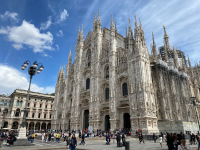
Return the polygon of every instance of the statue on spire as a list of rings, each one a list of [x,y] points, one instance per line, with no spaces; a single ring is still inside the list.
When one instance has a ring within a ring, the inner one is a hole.
[[[95,11],[95,16],[93,24],[93,32],[96,31],[97,25],[96,17],[96,13]]]

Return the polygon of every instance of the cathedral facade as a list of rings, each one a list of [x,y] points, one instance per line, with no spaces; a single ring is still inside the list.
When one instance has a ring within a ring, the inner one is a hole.
[[[71,48],[66,67],[66,75],[62,65],[59,71],[55,91],[55,96],[52,120],[52,129],[75,129],[75,130],[88,128],[88,126],[92,126],[94,130],[99,129],[103,131],[113,130],[121,128],[130,128],[133,130],[143,129],[143,133],[155,133],[166,130],[171,131],[190,131],[195,132],[199,130],[198,121],[198,107],[191,105],[192,97],[196,97],[195,100],[199,102],[199,76],[194,76],[190,61],[185,58],[185,54],[180,50],[171,47],[169,43],[169,39],[164,26],[164,45],[157,50],[153,36],[153,44],[151,47],[151,54],[149,54],[145,41],[144,31],[140,20],[139,26],[135,15],[135,27],[133,32],[129,21],[129,26],[125,38],[117,32],[116,20],[115,25],[111,16],[110,29],[105,28],[101,28],[101,24],[100,13],[98,13],[98,17],[94,19],[93,26],[93,31],[90,31],[84,41],[83,28],[79,30],[75,52],[75,59],[72,65]]]

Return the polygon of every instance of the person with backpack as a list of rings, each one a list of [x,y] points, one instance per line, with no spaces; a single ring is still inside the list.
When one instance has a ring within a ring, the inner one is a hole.
[[[57,133],[56,136],[56,143],[58,143],[59,139],[59,133]]]

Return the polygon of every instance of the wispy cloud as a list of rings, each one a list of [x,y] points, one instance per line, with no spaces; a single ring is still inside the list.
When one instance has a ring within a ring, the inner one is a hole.
[[[67,10],[64,9],[60,14],[58,21],[55,23],[59,23],[58,24],[66,20],[66,19],[69,15],[67,11]]]
[[[59,37],[62,37],[63,35],[63,31],[61,30],[60,29],[58,33],[55,34]]]
[[[14,12],[15,13],[12,13],[8,11],[4,12],[6,13],[0,15],[0,19],[4,20],[8,20],[9,19],[15,23],[16,23],[21,19],[18,18],[18,14]]]
[[[40,31],[41,30],[46,30],[51,26],[52,22],[52,18],[53,17],[49,16],[47,22],[43,23],[41,23]]]

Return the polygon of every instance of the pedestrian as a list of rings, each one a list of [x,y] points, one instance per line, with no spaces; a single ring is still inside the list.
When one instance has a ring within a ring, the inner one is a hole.
[[[48,139],[50,143],[51,139],[51,135],[52,137],[51,133],[50,131]]]
[[[118,133],[116,138],[117,142],[117,147],[120,147],[120,139],[121,141],[120,130],[119,133]]]
[[[191,150],[189,145],[186,144],[186,142],[185,138],[182,138],[181,141],[181,145],[178,146],[178,150]]]
[[[54,133],[52,133],[51,140],[52,138],[52,142],[54,142]]]
[[[43,131],[42,136],[42,144],[45,137],[45,133]]]
[[[30,142],[33,143],[33,137],[34,136],[30,135],[29,134],[28,141],[32,141]]]
[[[144,143],[145,145],[143,135],[141,134],[139,134],[139,139],[140,145],[143,140],[143,145]]]
[[[46,142],[48,142],[48,137],[49,133],[46,133],[45,138],[46,136]]]
[[[153,133],[153,138],[155,144],[156,142],[156,137],[155,133]]]
[[[162,135],[160,135],[159,140],[161,148],[162,148],[162,145],[163,139]]]
[[[198,149],[199,150],[200,146],[200,136],[198,135],[197,137]]]
[[[85,133],[82,134],[82,139],[81,144],[86,145],[85,140]]]
[[[113,142],[113,144],[116,138],[114,132],[112,136]]]
[[[75,135],[73,133],[70,145],[70,149],[72,150],[76,150],[77,142]]]
[[[34,131],[32,134],[32,139],[34,143],[35,134]]]
[[[124,147],[125,145],[125,140],[126,138],[124,133],[122,133],[122,141]]]
[[[191,139],[191,146],[192,144],[193,142],[195,146],[195,136],[192,132]]]
[[[64,137],[64,141],[66,141],[67,133],[65,131],[63,137]]]
[[[58,143],[59,133],[57,133],[56,136],[56,143]]]
[[[110,136],[107,132],[106,137],[106,144],[109,145],[110,145]]]
[[[168,150],[173,150],[174,149],[173,140],[172,136],[168,133],[167,134],[167,140]]]
[[[174,133],[173,138],[173,143],[175,150],[179,149],[178,148],[177,139],[178,138],[176,133]]]

